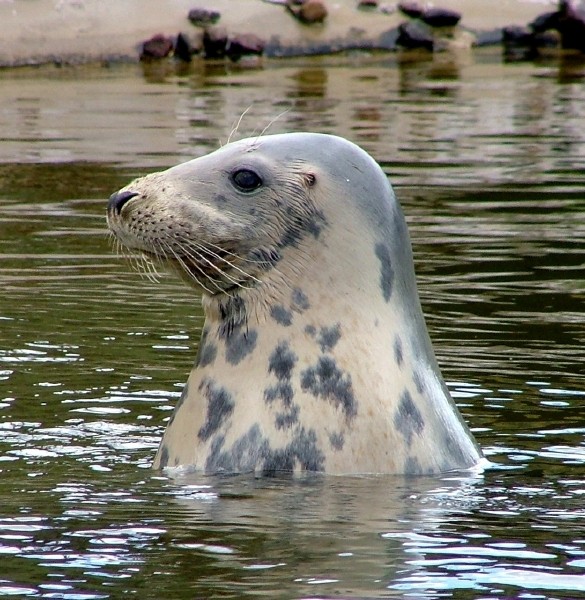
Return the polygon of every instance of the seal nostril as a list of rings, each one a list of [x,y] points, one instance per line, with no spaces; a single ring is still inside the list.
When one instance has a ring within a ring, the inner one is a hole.
[[[127,191],[115,192],[110,198],[108,205],[108,212],[114,212],[119,215],[123,207],[127,202],[133,198],[138,195],[138,192]]]

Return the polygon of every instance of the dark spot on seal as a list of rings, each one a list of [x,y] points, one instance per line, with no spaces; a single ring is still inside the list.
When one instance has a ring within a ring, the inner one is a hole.
[[[277,400],[281,400],[284,406],[291,406],[294,396],[294,392],[291,384],[285,381],[281,381],[275,385],[265,389],[264,394],[265,403],[270,404]]]
[[[180,408],[183,404],[189,393],[189,383],[187,382],[184,386],[180,397],[176,404],[172,414],[167,425],[167,426],[171,424],[174,420]]]
[[[221,322],[218,332],[221,339],[229,338],[233,333],[241,328],[247,322],[247,308],[243,299],[239,296],[229,296],[226,300],[219,303],[220,318]]]
[[[410,456],[406,458],[404,465],[404,473],[407,475],[424,475],[423,470],[419,460],[415,457]]]
[[[299,461],[303,469],[309,471],[324,471],[325,458],[318,446],[316,434],[313,429],[306,431],[302,428],[291,443],[292,450]]]
[[[345,442],[344,435],[341,433],[329,433],[329,440],[332,448],[337,451],[342,450]]]
[[[189,393],[189,384],[187,381],[184,386],[180,397],[176,405],[175,410],[179,409],[182,405],[187,397]]]
[[[299,287],[295,287],[292,292],[291,299],[292,301],[293,309],[301,313],[310,308],[310,304],[307,296]]]
[[[445,454],[450,456],[452,460],[448,462],[446,468],[443,468],[444,471],[449,470],[449,465],[463,465],[472,464],[467,455],[463,451],[463,449],[459,440],[448,432],[445,432],[444,439]]]
[[[413,381],[415,385],[416,389],[419,394],[423,394],[425,387],[423,379],[419,371],[414,371],[413,374]]]
[[[282,473],[292,472],[298,464],[303,469],[309,471],[324,471],[325,457],[319,448],[314,430],[299,429],[289,443],[284,447],[275,449],[271,448],[269,441],[263,435],[259,425],[254,424],[249,431],[236,440],[230,448],[225,448],[225,435],[217,435],[212,441],[209,454],[206,461],[205,470],[210,473],[225,472],[229,473],[238,472],[249,472],[258,469],[265,475],[272,476]]]
[[[375,253],[381,264],[381,269],[380,284],[385,301],[388,302],[392,294],[393,283],[394,279],[394,271],[391,262],[390,254],[388,246],[383,243],[377,243],[375,247]]]
[[[281,305],[273,305],[270,309],[270,313],[272,318],[279,324],[286,327],[290,326],[292,323],[292,313],[286,309]]]
[[[312,325],[308,325],[305,327],[305,331],[309,336],[314,337],[316,334],[316,328]]]
[[[293,223],[286,228],[279,242],[278,247],[285,248],[291,246],[297,249],[298,243],[303,237],[303,231],[298,225]]]
[[[224,450],[225,442],[225,436],[221,435],[217,435],[212,441],[209,454],[206,460],[205,471],[211,473],[225,472],[228,473],[254,471],[260,462],[262,456],[265,454],[267,443],[263,437],[260,428],[258,424],[254,424],[248,431],[235,441],[231,448]]]
[[[352,387],[351,376],[338,369],[335,360],[329,356],[321,356],[315,366],[309,368],[302,372],[301,377],[301,388],[305,391],[309,391],[316,397],[320,397],[330,401],[337,407],[341,407],[347,418],[354,417],[357,413],[357,409]]]
[[[331,327],[321,327],[318,338],[318,342],[320,345],[322,352],[324,352],[332,350],[339,340],[341,336],[340,324],[338,323]]]
[[[248,253],[248,259],[257,264],[261,269],[266,271],[272,268],[280,261],[281,257],[280,253],[276,249],[270,248],[257,248]]]
[[[215,344],[211,343],[207,343],[202,348],[201,346],[198,355],[198,362],[197,366],[202,367],[208,366],[214,362],[217,354],[217,348]]]
[[[222,449],[225,442],[225,435],[218,435],[213,440],[210,446],[210,450],[206,459],[205,467],[205,471],[213,473],[231,469],[224,469],[223,462],[224,462]]]
[[[421,413],[413,401],[409,391],[405,390],[402,394],[399,405],[394,416],[394,424],[398,431],[400,431],[406,440],[408,446],[411,446],[413,435],[421,433],[424,427],[424,421]]]
[[[269,362],[268,371],[272,373],[281,381],[286,380],[290,380],[293,368],[298,358],[296,354],[291,350],[287,341],[283,341],[278,344],[269,357]]]
[[[257,338],[257,331],[253,329],[248,331],[241,331],[233,334],[227,338],[225,343],[226,347],[225,356],[228,363],[235,365],[239,363],[247,356],[253,352],[256,346]]]
[[[205,441],[209,439],[221,426],[233,411],[235,404],[231,393],[224,388],[215,384],[213,380],[206,378],[200,384],[199,389],[207,401],[207,411],[206,420],[203,426],[198,430],[198,436],[200,440]]]
[[[278,245],[279,247],[284,248],[291,246],[297,248],[300,240],[304,238],[305,234],[309,233],[316,239],[318,239],[323,229],[327,224],[327,220],[322,212],[318,211],[308,214],[298,214],[289,207],[287,211],[289,218],[289,225],[285,230]]]
[[[406,221],[402,212],[402,210],[394,210],[392,218],[392,221],[395,231],[392,239],[397,239],[403,241],[408,240],[408,229]]]
[[[194,367],[204,367],[212,364],[215,360],[217,353],[217,348],[215,344],[207,341],[209,332],[207,328],[204,328],[200,339],[198,352]]]
[[[215,197],[215,202],[219,205],[224,205],[228,203],[228,200],[226,196],[222,194],[216,194]]]
[[[264,475],[274,475],[280,472],[289,472],[294,470],[297,462],[300,464],[301,469],[308,471],[323,471],[325,463],[325,456],[319,448],[315,431],[311,429],[307,431],[305,428],[301,428],[288,445],[281,449],[274,449],[267,448],[262,471]]]
[[[168,448],[166,444],[162,444],[164,445],[161,448],[159,465],[161,469],[163,469],[168,465],[169,457],[169,452]]]
[[[263,464],[262,470],[262,474],[266,476],[275,476],[279,473],[293,472],[295,465],[295,457],[290,445],[282,449],[273,450],[269,450],[266,454]]]
[[[403,362],[403,354],[402,343],[400,338],[398,335],[395,337],[394,344],[394,352],[395,360],[398,366],[401,367]]]
[[[275,425],[276,429],[280,430],[287,429],[291,427],[299,421],[299,415],[300,409],[298,405],[295,404],[291,406],[289,411],[276,414]]]
[[[264,399],[267,404],[271,404],[276,401],[281,401],[284,408],[284,412],[278,413],[275,420],[275,425],[277,429],[281,429],[291,427],[294,423],[298,421],[299,407],[293,403],[294,395],[294,391],[290,382],[293,370],[297,360],[296,354],[290,350],[288,342],[280,342],[271,354],[269,358],[269,362],[268,371],[276,376],[278,383],[265,389],[264,392]]]
[[[306,226],[307,231],[312,234],[315,239],[318,239],[320,235],[324,225],[326,221],[322,213],[317,213],[313,218],[307,221]]]

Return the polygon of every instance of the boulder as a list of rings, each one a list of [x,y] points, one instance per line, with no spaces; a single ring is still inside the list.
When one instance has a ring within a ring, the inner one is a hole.
[[[199,8],[194,8],[189,11],[188,16],[189,21],[194,25],[198,27],[207,27],[215,24],[220,20],[221,15],[218,11],[214,10]]]
[[[228,42],[228,37],[227,30],[223,27],[216,26],[207,28],[204,30],[203,45],[204,54],[205,58],[223,58],[226,54],[226,50]]]
[[[174,44],[172,39],[161,34],[158,34],[147,40],[142,43],[140,54],[140,60],[153,60],[165,58],[170,55],[174,48]]]

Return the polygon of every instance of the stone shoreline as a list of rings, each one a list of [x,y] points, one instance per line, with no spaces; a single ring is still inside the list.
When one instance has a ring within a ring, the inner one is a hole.
[[[36,0],[0,0],[0,67],[54,63],[63,64],[72,63],[136,61],[146,56],[144,42],[153,38],[164,47],[171,43],[172,47],[164,55],[176,54],[184,59],[203,50],[203,36],[212,33],[224,35],[235,50],[231,58],[235,60],[243,54],[262,54],[269,57],[280,57],[319,54],[330,54],[352,49],[379,50],[395,50],[400,26],[409,20],[397,7],[397,3],[381,0],[366,9],[358,7],[358,0],[319,0],[327,7],[327,15],[322,22],[308,24],[295,17],[280,0],[143,0]],[[429,31],[439,49],[467,50],[473,46],[502,43],[504,30],[526,31],[527,25],[543,14],[557,10],[558,0],[498,0],[495,10],[493,0],[440,0],[435,6],[462,14],[458,26]],[[213,24],[196,26],[187,17],[193,9],[216,11],[220,16]],[[433,6],[422,1],[421,6]]]

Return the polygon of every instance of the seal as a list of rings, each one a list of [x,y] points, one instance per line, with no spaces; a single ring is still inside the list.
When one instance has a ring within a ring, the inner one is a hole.
[[[390,183],[381,168],[363,149],[340,137],[314,133],[291,133],[239,140],[199,158],[136,180],[111,196],[107,211],[108,225],[121,246],[144,255],[147,261],[170,266],[200,292],[206,319],[195,364],[169,422],[154,461],[154,468],[183,467],[210,472],[292,472],[428,474],[468,468],[478,463],[482,455],[443,382],[432,348],[417,293],[412,254],[405,220]]]

